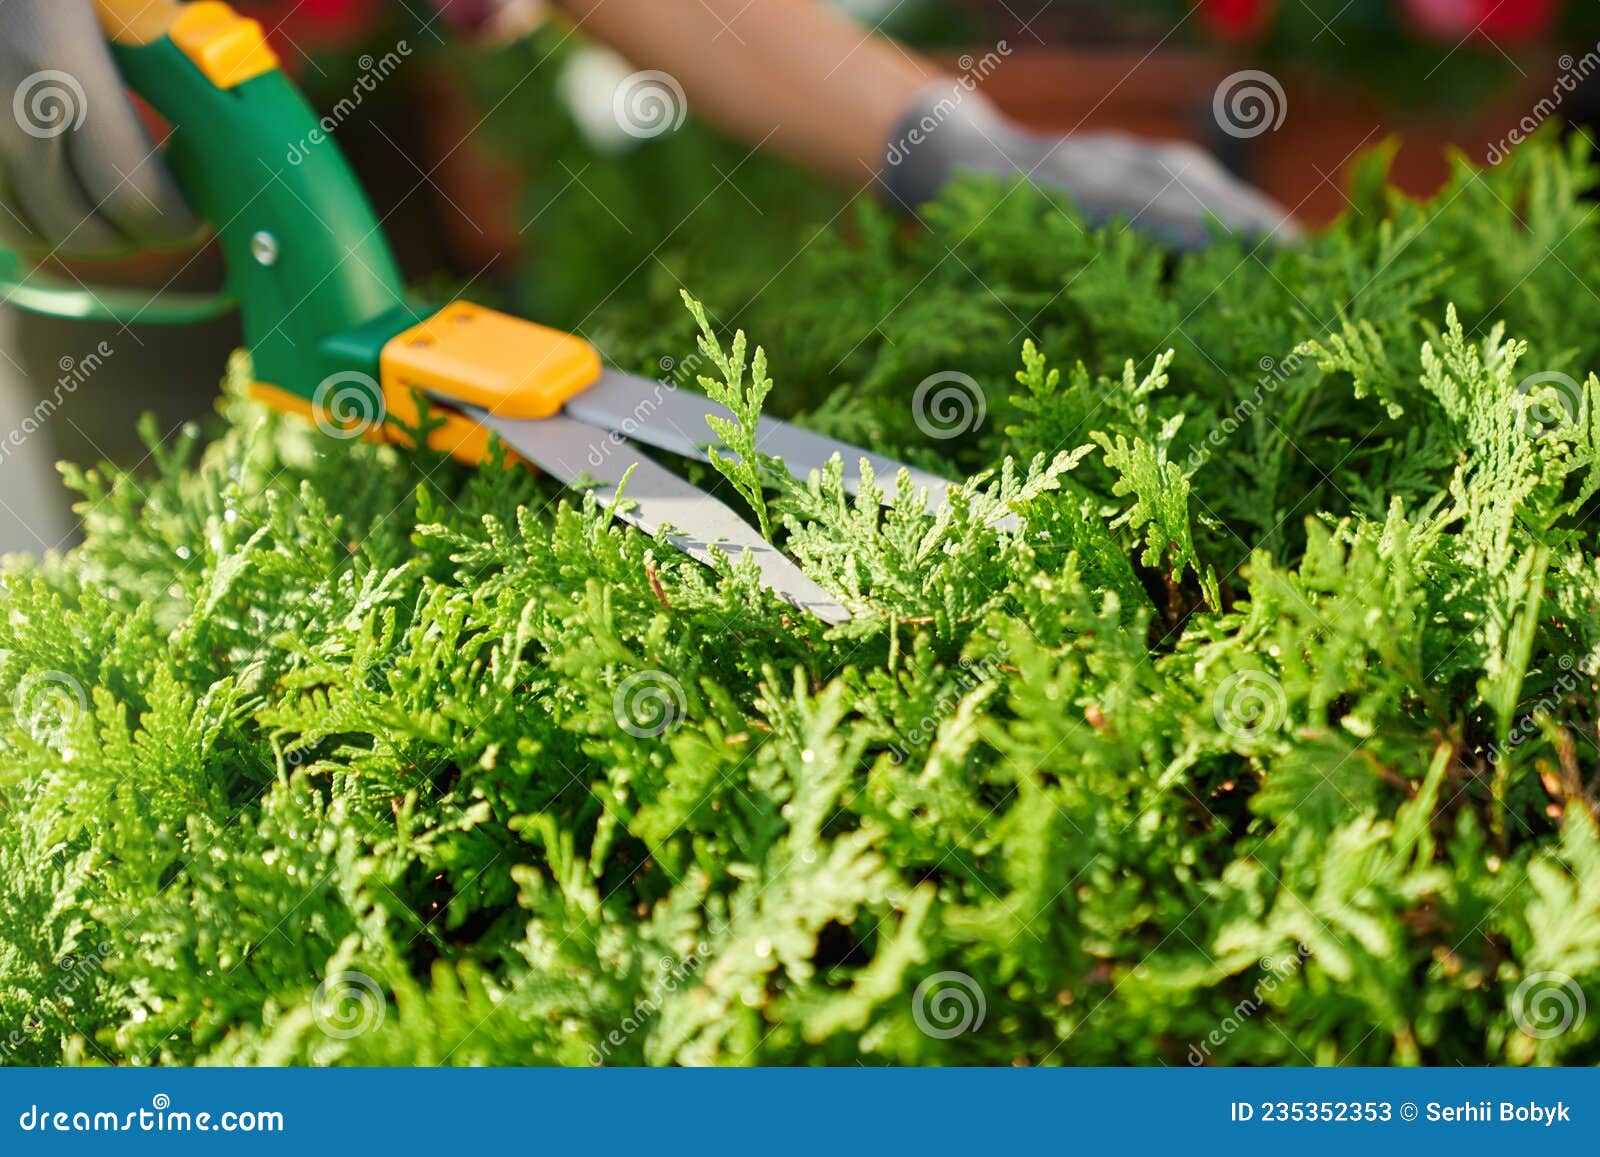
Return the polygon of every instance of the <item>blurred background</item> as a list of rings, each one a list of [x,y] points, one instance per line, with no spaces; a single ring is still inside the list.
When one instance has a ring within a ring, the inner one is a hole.
[[[627,357],[629,337],[681,318],[677,287],[688,285],[727,318],[781,317],[787,307],[779,274],[821,226],[838,227],[860,187],[844,188],[724,137],[691,115],[678,130],[643,140],[618,129],[612,97],[634,66],[580,35],[537,0],[293,0],[236,6],[263,22],[281,59],[320,108],[345,107],[333,136],[353,162],[393,238],[409,278],[581,332],[611,356]],[[1314,226],[1348,209],[1342,173],[1364,150],[1392,148],[1391,178],[1407,192],[1426,197],[1447,180],[1452,153],[1492,164],[1517,136],[1549,120],[1591,125],[1600,111],[1600,4],[1584,0],[832,0],[860,22],[960,71],[1004,45],[980,91],[1019,122],[1055,133],[1102,127],[1199,143]],[[220,376],[239,335],[228,320],[180,330],[118,328],[36,318],[0,306],[0,429],[31,432],[0,459],[0,553],[68,548],[75,524],[54,461],[139,463],[147,452],[133,428],[140,412],[153,411],[160,435],[211,414]],[[1282,124],[1254,136],[1225,132],[1212,106],[1225,79],[1243,70],[1263,70],[1284,92]],[[73,269],[86,282],[162,285],[182,270],[176,288],[203,288],[220,280],[215,258],[152,257]]]

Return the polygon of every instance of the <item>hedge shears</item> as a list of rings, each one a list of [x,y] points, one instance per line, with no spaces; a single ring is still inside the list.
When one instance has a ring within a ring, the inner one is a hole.
[[[132,323],[187,323],[238,308],[255,380],[249,392],[260,401],[344,429],[362,422],[367,434],[409,445],[408,430],[426,430],[428,446],[473,464],[486,458],[492,432],[520,456],[568,486],[589,488],[621,518],[703,562],[750,553],[765,588],[832,625],[850,619],[850,613],[725,504],[638,452],[633,442],[707,461],[710,414],[733,421],[733,414],[705,397],[605,367],[595,348],[584,339],[464,301],[429,307],[410,300],[378,218],[327,129],[281,69],[258,24],[211,0],[96,0],[126,83],[170,123],[167,160],[190,204],[216,230],[228,272],[221,294],[143,294],[64,283],[8,259],[3,299],[37,313]],[[756,446],[802,480],[839,455],[849,492],[860,491],[862,461],[881,479],[905,469],[936,510],[950,485],[944,479],[765,416],[756,428]]]

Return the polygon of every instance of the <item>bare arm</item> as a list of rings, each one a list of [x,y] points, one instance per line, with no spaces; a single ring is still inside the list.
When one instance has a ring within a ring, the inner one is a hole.
[[[898,119],[938,72],[929,64],[815,0],[557,0],[585,32],[616,50],[636,65],[668,72],[683,86],[691,110],[743,141],[764,146],[854,184],[864,184],[882,166],[885,146]]]

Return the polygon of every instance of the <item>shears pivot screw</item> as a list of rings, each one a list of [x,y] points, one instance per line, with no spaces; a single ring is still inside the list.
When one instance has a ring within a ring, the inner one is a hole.
[[[277,240],[269,231],[257,231],[250,237],[250,248],[252,255],[258,264],[264,267],[271,267],[276,263],[279,253],[279,248]]]

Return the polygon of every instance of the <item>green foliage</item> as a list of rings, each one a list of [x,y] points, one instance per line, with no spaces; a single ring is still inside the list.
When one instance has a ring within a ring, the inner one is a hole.
[[[750,381],[747,387],[744,380],[747,367],[745,333],[737,331],[729,352],[724,352],[702,304],[684,291],[683,300],[700,328],[697,347],[719,372],[720,379],[698,374],[697,381],[712,400],[723,404],[734,414],[734,421],[708,414],[706,421],[725,449],[710,447],[711,465],[728,480],[756,513],[763,538],[772,539],[772,531],[763,494],[761,456],[756,447],[756,429],[765,399],[772,388],[764,350],[757,346],[753,363],[749,363]]]
[[[758,295],[743,277],[697,289],[710,388],[738,412],[724,466],[777,542],[856,613],[833,630],[768,598],[737,568],[712,573],[529,472],[329,439],[229,393],[218,440],[155,450],[149,475],[76,471],[87,538],[70,556],[7,564],[0,602],[0,1047],[11,1062],[456,1064],[883,1063],[1578,1063],[1598,1060],[1600,960],[1596,767],[1600,567],[1593,531],[1600,467],[1600,228],[1579,196],[1596,182],[1581,151],[1540,144],[1420,205],[1368,189],[1361,210],[1294,251],[1250,251],[1234,241],[1173,261],[1133,235],[1089,232],[1052,195],[976,177],[952,187],[906,232],[864,205],[845,232],[822,235]],[[769,375],[716,335],[735,318],[772,350],[771,401],[882,450],[974,475],[935,516],[903,477],[844,494],[839,465],[803,484],[756,470],[745,436]],[[682,305],[649,298],[599,320],[625,362],[693,355]],[[919,381],[955,370],[982,386],[987,417],[953,440],[919,428],[912,400]]]

